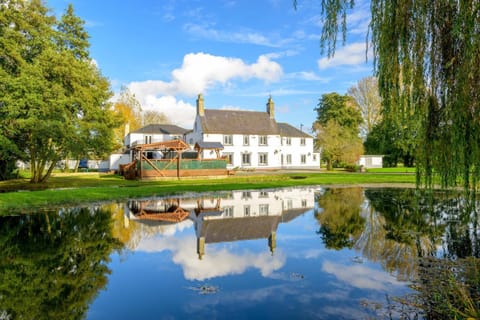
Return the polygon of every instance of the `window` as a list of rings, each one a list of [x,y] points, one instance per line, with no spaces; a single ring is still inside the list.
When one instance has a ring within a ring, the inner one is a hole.
[[[307,155],[303,154],[301,156],[301,164],[306,164],[306,156]]]
[[[233,139],[232,135],[224,135],[223,138],[223,144],[226,145],[233,145]]]
[[[293,207],[293,201],[290,199],[288,199],[287,202],[287,209],[292,209]]]
[[[306,144],[306,139],[305,138],[301,138],[300,140],[300,144],[301,146],[305,146]]]
[[[240,198],[245,199],[251,199],[252,197],[251,192],[249,191],[245,191],[243,192],[242,193],[242,197]]]
[[[259,158],[259,165],[263,166],[268,165],[268,154],[266,153],[260,153],[258,154]]]
[[[249,165],[252,163],[250,162],[251,154],[249,153],[243,153],[242,156],[242,165]]]
[[[259,191],[259,196],[257,197],[262,198],[268,198],[268,192],[262,191],[260,193]]]
[[[259,207],[259,215],[261,216],[265,216],[269,214],[269,205],[267,204],[260,204]]]
[[[227,164],[232,165],[233,165],[233,153],[223,153],[223,155],[226,159],[227,160]]]
[[[145,144],[150,144],[152,140],[152,136],[147,136],[143,137],[145,138]]]
[[[291,164],[292,162],[292,156],[291,154],[287,154],[286,157],[286,162],[287,164]]]
[[[317,158],[315,154],[313,156],[313,161],[317,161]]]
[[[302,199],[301,202],[301,204],[302,208],[308,207],[307,206],[307,200],[306,199]]]
[[[229,207],[224,207],[223,212],[225,217],[233,217],[233,206],[227,206]]]
[[[291,145],[291,139],[292,138],[288,137],[286,139],[286,145]]]
[[[267,136],[259,136],[259,145],[263,146],[267,146]]]
[[[247,145],[245,146],[249,145],[249,137],[248,135],[244,135],[243,138],[243,145]]]
[[[249,217],[251,213],[250,210],[250,205],[245,205],[244,208],[244,215],[245,217]]]

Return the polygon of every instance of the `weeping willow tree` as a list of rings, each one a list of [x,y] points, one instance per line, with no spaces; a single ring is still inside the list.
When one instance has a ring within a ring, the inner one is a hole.
[[[476,0],[413,0],[407,1],[371,0],[371,11],[372,15],[369,38],[372,44],[374,56],[374,67],[384,105],[383,115],[386,121],[397,124],[416,123],[413,132],[416,140],[417,180],[419,185],[429,188],[439,181],[443,187],[455,187],[461,185],[468,191],[477,191],[480,172],[480,2]],[[325,21],[321,36],[322,49],[330,56],[334,55],[337,35],[341,29],[345,41],[347,11],[355,6],[353,0],[321,0],[322,14]]]

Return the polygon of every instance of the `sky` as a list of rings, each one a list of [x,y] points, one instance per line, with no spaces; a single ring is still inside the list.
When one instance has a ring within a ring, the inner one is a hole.
[[[369,2],[356,1],[356,6],[348,15],[348,31],[346,43],[342,44],[341,37],[334,57],[329,59],[320,49],[320,38],[322,25],[320,0],[298,0],[297,10],[293,6],[293,0],[49,0],[44,2],[58,17],[64,12],[69,3],[73,3],[75,14],[85,20],[85,27],[90,36],[90,53],[103,75],[109,79],[113,92],[117,95],[122,87],[126,87],[134,94],[144,110],[154,110],[164,113],[172,123],[191,130],[195,118],[197,94],[203,94],[206,109],[223,109],[265,111],[268,98],[270,94],[275,104],[275,117],[278,122],[285,122],[308,132],[316,118],[315,108],[322,94],[333,92],[344,94],[361,79],[373,74],[371,50],[366,50],[367,29],[370,18]]]

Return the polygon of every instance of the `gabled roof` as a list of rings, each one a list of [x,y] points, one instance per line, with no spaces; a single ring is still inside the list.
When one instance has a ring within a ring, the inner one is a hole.
[[[163,134],[182,135],[188,131],[190,130],[188,130],[175,125],[167,124],[150,124],[146,126],[136,130],[131,133],[152,134]]]
[[[200,141],[195,144],[194,149],[198,150],[199,149],[224,149],[224,146],[219,142],[210,142]]]
[[[286,123],[277,123],[278,129],[279,127],[280,135],[283,137],[299,137],[304,138],[302,137],[308,138],[312,138],[311,136],[304,132]]]
[[[279,133],[276,121],[270,118],[269,114],[265,112],[229,110],[211,110],[205,109],[205,115],[200,117],[201,121],[202,131],[205,133],[232,134],[244,134],[267,135],[278,135]]]

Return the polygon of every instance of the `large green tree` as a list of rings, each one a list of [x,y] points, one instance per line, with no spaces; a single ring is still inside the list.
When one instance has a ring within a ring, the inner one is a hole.
[[[362,140],[359,136],[359,127],[363,120],[360,111],[351,96],[334,93],[323,94],[315,110],[317,113],[317,119],[313,126],[313,128],[316,133],[316,144],[322,151],[322,159],[326,162],[328,171],[332,169],[334,163],[341,164],[354,164],[363,152]]]
[[[117,122],[107,102],[110,97],[109,83],[100,73],[90,57],[88,50],[88,35],[83,27],[83,21],[75,16],[71,4],[59,21],[52,15],[40,0],[25,1],[19,0],[0,0],[0,45],[3,49],[0,58],[0,70],[2,95],[0,99],[0,125],[3,140],[8,142],[7,146],[21,158],[29,162],[31,169],[31,181],[35,183],[47,181],[56,163],[67,156],[80,157],[92,157],[101,156],[111,151],[113,140],[112,129]]]
[[[379,80],[379,88],[383,101],[385,115],[389,115],[391,120],[401,123],[401,119],[410,118],[420,123],[418,127],[416,156],[418,183],[428,187],[433,187],[434,175],[438,175],[442,185],[451,187],[462,183],[466,190],[476,190],[480,174],[480,63],[480,2],[476,0],[455,1],[447,0],[431,1],[427,0],[403,1],[371,0],[371,16],[370,33],[373,46],[375,72]],[[348,10],[354,6],[354,0],[322,0],[322,13],[325,20],[321,36],[322,47],[326,48],[329,56],[334,54],[338,31],[341,29],[345,40],[346,30],[346,18]]]

